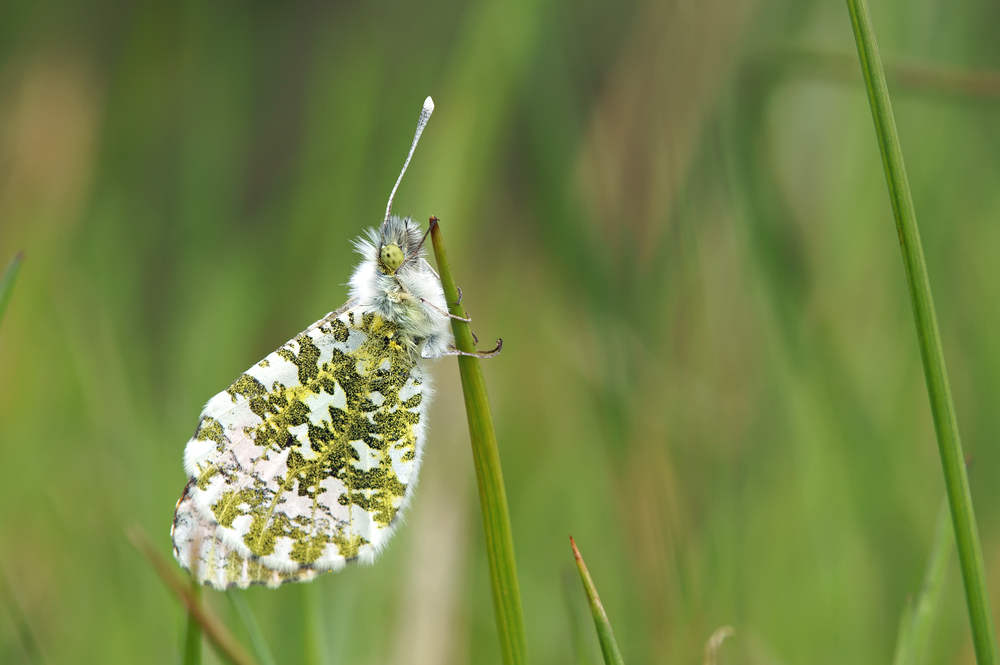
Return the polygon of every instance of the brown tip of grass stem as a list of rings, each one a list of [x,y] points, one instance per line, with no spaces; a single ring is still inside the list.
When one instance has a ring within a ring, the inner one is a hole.
[[[202,629],[221,657],[235,665],[258,665],[256,661],[231,634],[223,623],[198,600],[189,583],[180,575],[172,564],[159,552],[141,527],[134,525],[126,530],[126,535],[139,552],[147,559],[168,589],[175,595],[193,618],[201,625]]]
[[[614,637],[612,628],[585,563],[572,536],[570,536],[571,545],[587,598],[594,620],[603,657],[607,665],[623,665],[624,662],[616,641]]]

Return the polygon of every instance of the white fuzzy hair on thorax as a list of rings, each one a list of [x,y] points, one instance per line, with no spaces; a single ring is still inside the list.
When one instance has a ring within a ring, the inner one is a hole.
[[[388,218],[377,231],[373,227],[355,241],[355,249],[363,258],[352,274],[349,284],[350,298],[359,300],[357,305],[362,312],[372,312],[397,325],[403,341],[415,356],[422,358],[435,358],[452,346],[451,324],[446,315],[447,304],[440,281],[423,257],[423,248],[419,246],[423,235],[418,224],[410,217],[403,218],[393,215]],[[381,248],[394,243],[403,251],[404,262],[392,273],[379,260]]]

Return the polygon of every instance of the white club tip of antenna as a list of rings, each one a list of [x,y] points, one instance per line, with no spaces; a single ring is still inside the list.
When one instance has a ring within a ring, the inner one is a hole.
[[[400,184],[421,135],[434,109],[434,102],[429,95],[425,100],[423,104],[415,134],[409,151],[400,174],[393,188],[389,198],[385,215],[384,222],[388,221],[390,217],[393,200],[396,192]]]

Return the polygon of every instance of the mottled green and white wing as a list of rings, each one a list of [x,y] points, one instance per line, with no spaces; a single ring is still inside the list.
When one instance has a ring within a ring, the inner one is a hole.
[[[172,534],[176,559],[200,581],[218,588],[301,581],[356,560],[371,562],[389,539],[401,511],[410,500],[422,454],[429,388],[422,368],[402,341],[395,323],[348,305],[318,322],[247,371],[225,391],[210,399],[184,455],[189,482],[175,512]]]

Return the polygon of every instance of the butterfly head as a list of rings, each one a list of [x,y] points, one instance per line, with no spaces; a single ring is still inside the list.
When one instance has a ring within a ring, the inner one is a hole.
[[[394,275],[403,267],[421,258],[423,239],[418,226],[411,218],[403,218],[392,216],[383,223],[377,235],[373,240],[377,239],[379,271],[385,274]]]

